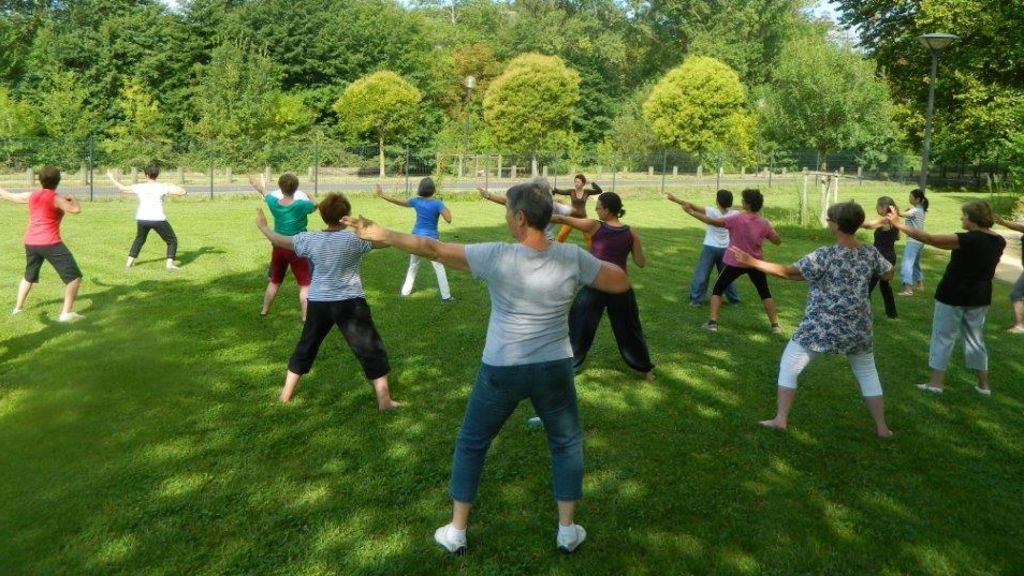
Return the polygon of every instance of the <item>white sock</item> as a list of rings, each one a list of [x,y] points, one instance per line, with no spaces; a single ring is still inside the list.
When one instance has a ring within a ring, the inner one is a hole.
[[[575,539],[578,535],[575,523],[566,526],[559,524],[558,529],[558,536],[564,538],[571,539]]]

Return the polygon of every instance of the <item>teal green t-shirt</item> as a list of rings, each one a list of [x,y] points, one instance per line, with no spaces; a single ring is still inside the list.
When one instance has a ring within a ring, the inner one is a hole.
[[[300,199],[297,195],[289,205],[282,205],[276,195],[267,195],[266,200],[267,205],[273,216],[274,222],[274,231],[281,235],[292,236],[307,229],[307,216],[317,208],[314,203],[307,199]]]

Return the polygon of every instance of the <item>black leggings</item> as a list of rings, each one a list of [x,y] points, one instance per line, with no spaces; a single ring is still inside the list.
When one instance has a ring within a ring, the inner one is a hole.
[[[886,316],[890,318],[897,318],[896,304],[893,290],[889,281],[881,280],[877,276],[870,281],[869,294],[872,293],[876,286],[880,286],[880,290],[884,303]],[[891,255],[889,253],[879,250],[890,263],[895,265],[896,259],[894,249]]]
[[[733,283],[736,279],[745,274],[749,276],[757,291],[761,301],[772,298],[765,273],[755,269],[726,265],[724,269],[721,271],[713,288],[712,294],[721,297],[724,293],[726,288]]]
[[[592,345],[598,326],[606,308],[622,359],[633,369],[645,373],[653,369],[639,317],[639,311],[633,289],[621,294],[610,294],[587,287],[582,287],[578,292],[572,306],[569,317],[570,339],[573,351],[575,368],[579,369],[585,361],[588,352]]]
[[[302,375],[308,373],[318,353],[320,346],[332,328],[337,325],[363,369],[365,377],[370,381],[388,374],[390,370],[386,349],[374,325],[368,303],[361,297],[347,300],[326,302],[308,301],[307,316],[300,339],[289,361],[288,368],[291,372]]]
[[[167,245],[166,258],[171,259],[175,258],[177,247],[177,238],[169,222],[164,221],[137,220],[137,233],[129,253],[130,258],[137,258],[141,250],[147,239],[150,230],[155,230]]]

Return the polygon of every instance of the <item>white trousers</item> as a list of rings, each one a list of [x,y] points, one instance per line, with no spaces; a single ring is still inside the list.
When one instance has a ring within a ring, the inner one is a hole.
[[[412,293],[421,257],[414,255],[410,255],[409,264],[405,281],[400,292],[402,296],[407,296]],[[431,262],[436,275],[441,298],[446,300],[451,297],[449,286],[444,265],[438,262],[432,261]]]
[[[810,351],[794,341],[790,340],[781,358],[778,382],[778,387],[797,389],[797,379],[810,361],[822,353]],[[861,354],[847,354],[853,373],[860,386],[862,396],[867,397],[883,396],[883,394],[875,363],[873,352]]]

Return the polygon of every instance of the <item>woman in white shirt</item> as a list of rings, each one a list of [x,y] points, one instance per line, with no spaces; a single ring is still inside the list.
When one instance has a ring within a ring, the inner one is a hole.
[[[150,230],[155,230],[166,243],[166,270],[179,270],[174,261],[177,249],[177,238],[163,210],[163,195],[186,195],[186,190],[179,186],[155,182],[161,169],[156,161],[151,161],[144,169],[147,181],[143,183],[126,186],[120,183],[109,170],[107,174],[119,192],[136,194],[139,203],[136,214],[137,226],[137,233],[126,262],[126,268],[132,267],[146,241]]]

